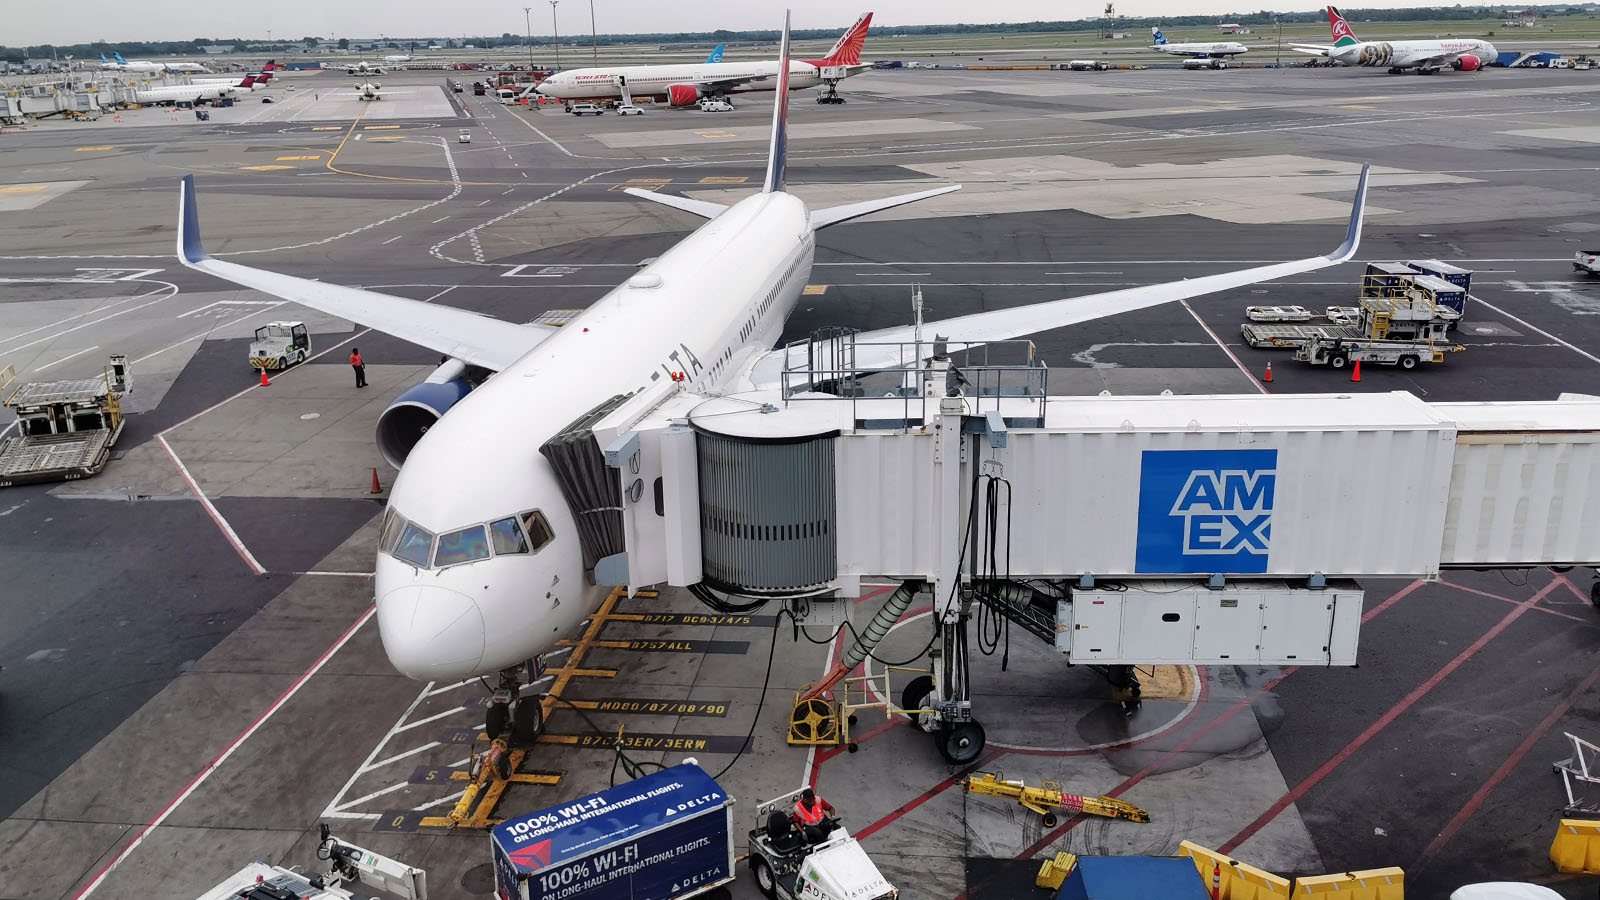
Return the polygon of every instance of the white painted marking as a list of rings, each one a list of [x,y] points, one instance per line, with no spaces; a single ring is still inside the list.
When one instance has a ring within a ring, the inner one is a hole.
[[[375,746],[361,767],[355,770],[324,811],[323,816],[332,815],[340,802],[356,781],[370,766],[379,753],[396,732],[396,728],[408,718],[428,695],[434,683],[428,682],[395,724]]]
[[[469,711],[470,707],[462,706],[445,711],[408,724],[396,730],[396,734],[434,721],[454,715],[463,711]]]
[[[228,299],[226,300],[219,300],[201,307],[180,314],[175,318],[184,318],[200,314],[218,307],[257,306],[273,306],[282,305],[283,301],[236,300]]]
[[[438,741],[424,744],[378,762],[373,763],[361,770],[363,773],[381,768],[408,757],[440,745]]]
[[[386,245],[402,238],[404,235],[398,235],[381,243]]]
[[[436,224],[450,218],[448,215],[435,220],[429,224]]]
[[[152,352],[132,361],[134,363],[141,363],[156,356],[185,345],[193,341],[202,340],[224,322],[219,321],[203,332],[192,335],[172,344]],[[279,301],[268,304],[265,308],[246,315],[227,319],[226,324],[235,325],[271,311],[279,306],[284,305],[288,301]]]
[[[40,372],[81,355],[95,349],[98,349],[100,345],[95,345],[56,360],[53,362],[42,365],[33,370],[36,372]]]
[[[1184,308],[1246,377],[1254,388],[1261,394],[1268,394],[1269,392],[1243,364],[1210,327],[1192,308],[1186,298],[1179,302]]]
[[[231,526],[201,489],[185,465],[173,450],[162,432],[155,436],[178,469],[181,476],[190,488],[191,492],[200,503],[225,537],[255,574],[261,575],[267,572],[256,559]]]
[[[162,823],[232,755],[250,737],[297,693],[355,634],[377,612],[375,606],[369,608],[343,635],[264,712],[214,759],[203,768],[175,798],[153,819],[141,829],[132,842],[106,864],[92,880],[73,896],[72,900],[83,900],[95,892],[110,874],[138,848],[150,833]]]
[[[1500,314],[1554,341],[1593,362],[1600,364],[1600,358],[1536,326],[1493,305],[1474,295],[1469,295],[1472,301]]]
[[[170,293],[151,301],[94,319],[35,340],[29,343],[7,349],[7,352],[12,353],[43,343],[49,342],[62,336],[93,325],[98,324],[131,312],[148,307],[177,295],[179,289],[174,283],[160,282],[170,289]],[[1,344],[25,335],[18,335],[11,338],[0,339]],[[35,329],[24,334],[30,334],[41,329]],[[150,296],[150,293],[141,296]]]

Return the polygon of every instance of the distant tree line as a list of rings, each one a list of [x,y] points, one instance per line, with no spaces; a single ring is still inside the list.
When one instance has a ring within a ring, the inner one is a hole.
[[[72,56],[80,60],[97,60],[100,53],[120,52],[126,57],[199,56],[207,45],[233,45],[261,52],[293,52],[322,44],[322,39],[309,35],[298,41],[266,42],[244,38],[195,38],[187,41],[123,42],[114,44],[102,41],[69,45],[0,46],[0,59],[19,63],[24,57],[41,58]],[[1393,22],[1505,19],[1531,7],[1539,10],[1541,17],[1595,15],[1594,9],[1564,4],[1548,6],[1442,6],[1395,9],[1343,8],[1340,12],[1354,21]],[[1071,20],[981,24],[954,24],[872,27],[868,36],[877,39],[911,36],[1097,31],[1104,23],[1100,17]],[[1321,23],[1327,14],[1320,10],[1279,13],[1267,10],[1212,15],[1118,18],[1115,27],[1132,29],[1159,25],[1165,27],[1210,27],[1222,20],[1248,26],[1269,26],[1279,17],[1283,23]],[[721,29],[702,32],[603,34],[597,38],[607,44],[738,43],[774,43],[781,37],[778,29],[737,31]],[[436,43],[450,49],[469,44],[481,49],[524,44],[524,36],[504,31],[500,36],[430,37],[386,39],[385,46],[394,49],[413,42],[420,44]],[[793,30],[792,35],[797,40],[819,40],[837,37],[839,28]],[[551,38],[539,35],[532,38],[534,46],[549,46]],[[567,37],[563,43],[586,43],[585,35]],[[351,46],[349,39],[339,39],[336,46],[343,51]]]

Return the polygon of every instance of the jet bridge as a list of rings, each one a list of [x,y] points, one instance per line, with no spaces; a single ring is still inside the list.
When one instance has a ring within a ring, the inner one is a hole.
[[[697,394],[681,382],[664,382],[630,398],[593,423],[594,437],[619,485],[625,551],[600,562],[597,573],[633,591],[663,583],[751,598],[775,598],[832,622],[843,620],[866,577],[926,586],[942,629],[921,720],[953,763],[973,760],[984,745],[966,690],[966,626],[972,616],[999,615],[1059,649],[1067,662],[1102,666],[1112,684],[1134,688],[1133,664],[1355,665],[1365,577],[1437,578],[1444,568],[1596,565],[1600,557],[1600,399],[1511,403],[1427,403],[1408,393],[1239,396],[1058,397],[1048,394],[1048,371],[1025,341],[970,346],[941,340],[896,346],[902,366],[861,372],[848,366],[857,348],[837,333],[788,355],[797,360],[771,388],[719,395]],[[888,613],[891,624],[911,599],[901,590]]]

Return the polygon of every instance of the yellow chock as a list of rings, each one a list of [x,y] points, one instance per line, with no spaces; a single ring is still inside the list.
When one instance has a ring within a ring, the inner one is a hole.
[[[1070,853],[1060,852],[1052,859],[1045,861],[1041,867],[1035,882],[1036,886],[1054,891],[1058,891],[1077,863],[1077,855]]]
[[[821,698],[804,698],[805,688],[796,694],[796,700],[792,710],[787,737],[787,744],[795,746],[833,746],[840,743],[840,724],[838,710],[834,704]]]
[[[1295,883],[1295,897],[1329,896],[1342,900],[1404,900],[1404,873],[1399,867],[1386,868],[1298,878]]]
[[[1289,880],[1187,841],[1180,842],[1178,856],[1192,859],[1210,894],[1214,878],[1220,881],[1219,900],[1267,900],[1291,897],[1291,884]],[[1341,896],[1340,900],[1349,900]]]
[[[1549,858],[1559,872],[1570,874],[1600,874],[1600,821],[1562,819],[1550,848]]]

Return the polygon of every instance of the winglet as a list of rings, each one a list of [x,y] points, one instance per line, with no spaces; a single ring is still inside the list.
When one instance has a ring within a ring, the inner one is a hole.
[[[209,258],[203,247],[199,230],[195,189],[192,175],[185,175],[180,182],[180,202],[177,253],[181,261],[188,266],[204,262]]]
[[[1331,262],[1344,262],[1353,257],[1359,246],[1364,217],[1370,168],[1370,163],[1363,165],[1353,203],[1345,240],[1336,250],[1327,257]]]
[[[785,186],[784,173],[786,158],[786,120],[789,97],[790,14],[786,9],[785,20],[780,47],[779,62],[768,164],[762,193],[782,192]]]

